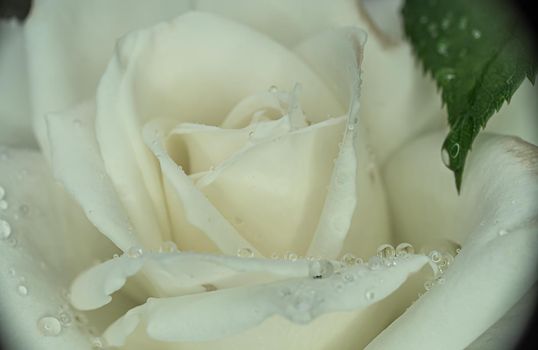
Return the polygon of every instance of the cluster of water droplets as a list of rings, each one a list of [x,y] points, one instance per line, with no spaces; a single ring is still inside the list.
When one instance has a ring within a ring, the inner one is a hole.
[[[433,278],[428,280],[424,283],[424,287],[427,292],[436,285],[441,285],[445,283],[444,273],[450,266],[454,261],[454,255],[448,252],[441,252],[437,250],[431,250],[427,255],[431,262],[431,263],[435,264],[436,268],[434,272]],[[456,254],[459,254],[460,248],[456,249]]]

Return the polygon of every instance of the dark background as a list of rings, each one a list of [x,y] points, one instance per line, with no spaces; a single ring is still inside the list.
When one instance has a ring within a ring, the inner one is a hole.
[[[510,0],[512,1],[505,0],[509,5],[514,7],[519,16],[527,23],[531,33],[533,33],[533,37],[532,37],[535,50],[538,54],[538,32],[536,12],[533,5],[538,5],[534,0]],[[32,0],[0,0],[0,18],[10,18],[14,17],[22,21],[23,21],[30,11]],[[538,307],[535,307],[534,315],[518,346],[517,345],[516,350],[523,350],[532,349],[534,344],[538,337]],[[90,0],[71,0],[74,1],[92,1]],[[4,348],[1,343],[0,341],[0,348]]]

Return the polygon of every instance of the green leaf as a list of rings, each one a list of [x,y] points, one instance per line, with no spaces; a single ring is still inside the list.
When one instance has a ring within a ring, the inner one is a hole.
[[[402,11],[403,15],[405,32],[425,70],[431,73],[441,91],[442,99],[448,111],[448,121],[451,129],[443,145],[443,161],[454,172],[457,189],[460,190],[465,161],[475,138],[493,114],[500,109],[504,101],[508,102],[526,76],[534,83],[537,63],[521,19],[516,18],[511,10],[503,7],[498,1],[490,0],[406,0]]]

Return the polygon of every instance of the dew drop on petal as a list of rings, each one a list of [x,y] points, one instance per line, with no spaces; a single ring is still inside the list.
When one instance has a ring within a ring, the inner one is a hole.
[[[377,256],[381,258],[391,258],[395,256],[395,250],[393,246],[389,244],[383,244],[377,248]]]
[[[3,220],[0,219],[0,239],[5,239],[9,238],[12,232],[11,226],[10,225],[7,221]]]
[[[437,263],[439,263],[441,261],[442,257],[441,253],[435,250],[432,250],[429,254],[429,256],[432,262]]]
[[[241,258],[250,258],[254,256],[254,254],[252,250],[248,248],[239,248],[237,251],[237,256]]]
[[[357,263],[357,259],[354,254],[349,253],[347,253],[343,255],[341,259],[342,263],[349,266],[353,265]]]
[[[376,255],[377,256],[372,256],[368,261],[368,266],[373,270],[380,269],[383,265],[383,259]]]
[[[274,85],[271,85],[268,90],[270,93],[274,93],[278,92],[278,87]]]
[[[138,258],[142,256],[143,254],[144,253],[142,248],[138,246],[132,246],[127,252],[127,256],[131,258]]]
[[[365,298],[369,301],[373,300],[375,297],[375,293],[371,290],[369,290],[365,292]]]
[[[449,168],[450,164],[450,159],[448,151],[444,148],[442,148],[441,153],[441,158],[444,165],[448,168]]]
[[[503,236],[509,233],[508,232],[506,229],[501,229],[498,231],[498,235],[501,236]]]
[[[288,252],[286,255],[286,259],[291,261],[293,262],[297,260],[298,259],[298,255],[297,254],[292,252]]]
[[[173,253],[177,251],[177,246],[175,242],[171,241],[164,241],[159,248],[159,252],[168,253]]]
[[[396,255],[399,257],[401,257],[414,254],[415,251],[413,246],[409,243],[405,242],[401,243],[396,247]]]
[[[28,295],[28,288],[23,284],[19,284],[17,287],[17,293],[22,296],[24,296]]]
[[[46,316],[41,318],[40,318],[37,323],[38,328],[41,333],[45,336],[55,336],[59,335],[62,330],[62,326],[60,322],[57,318],[50,316]]]
[[[309,276],[314,279],[321,279],[330,277],[334,272],[334,266],[330,261],[326,260],[314,260],[309,263]]]
[[[6,193],[4,188],[1,186],[0,187],[0,200],[4,198],[5,194]]]
[[[424,284],[424,288],[428,291],[432,288],[433,284],[432,281],[426,281]]]

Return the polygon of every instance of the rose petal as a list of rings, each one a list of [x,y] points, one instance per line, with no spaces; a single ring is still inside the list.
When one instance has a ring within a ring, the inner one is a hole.
[[[410,349],[434,347],[441,349],[464,348],[493,324],[522,297],[536,280],[535,269],[538,239],[536,235],[538,214],[538,187],[537,168],[538,152],[537,147],[515,138],[486,135],[479,138],[473,147],[463,180],[463,188],[461,196],[456,195],[452,174],[443,167],[438,152],[444,135],[435,134],[418,140],[398,154],[389,164],[386,175],[395,226],[402,240],[416,242],[449,239],[464,245],[461,252],[444,276],[445,283],[434,288],[427,293],[370,345],[368,349],[400,349],[404,346]],[[449,187],[455,190],[452,194],[445,192]],[[413,198],[403,202],[402,198]],[[424,332],[432,336],[423,337]]]
[[[256,255],[260,255],[258,251],[247,241],[239,235],[235,229],[210,202],[194,185],[191,179],[187,176],[182,168],[177,165],[167,153],[163,137],[167,130],[171,129],[170,121],[155,120],[144,127],[143,135],[147,145],[158,159],[165,182],[165,191],[173,195],[167,197],[172,208],[182,208],[182,210],[174,212],[175,217],[184,219],[199,233],[205,234],[221,252],[230,255],[236,254],[241,249],[248,249]],[[178,244],[182,244],[182,240],[178,240]]]
[[[383,164],[389,156],[406,142],[427,130],[441,129],[446,118],[441,108],[441,101],[432,80],[423,74],[412,53],[410,45],[406,41],[387,47],[380,36],[379,32],[357,1],[295,1],[277,0],[259,1],[255,4],[248,0],[234,0],[223,2],[208,0],[196,0],[196,9],[215,12],[250,26],[291,48],[300,47],[302,43],[319,33],[340,26],[349,26],[358,27],[367,31],[370,36],[364,53],[365,57],[362,67],[364,84],[361,94],[361,111],[364,127],[369,130],[369,145],[377,157],[378,163]],[[372,1],[373,2],[390,2],[394,0]],[[306,62],[310,61],[302,55]],[[350,102],[346,100],[344,107]],[[333,81],[339,80],[333,77]],[[381,23],[386,21],[375,21]]]
[[[382,41],[384,39],[387,44],[400,42],[404,40],[403,25],[403,21],[401,11],[403,4],[403,0],[360,0],[359,2],[363,10],[363,15],[367,16],[372,25],[376,28],[375,33]]]
[[[309,262],[305,260],[288,261],[232,257],[192,253],[155,253],[147,252],[137,259],[126,255],[112,259],[91,268],[77,277],[71,288],[71,300],[74,306],[81,310],[97,309],[111,301],[111,294],[123,287],[127,278],[135,275],[144,267],[149,266],[152,270],[148,277],[152,283],[156,284],[161,296],[173,296],[203,292],[208,288],[223,289],[254,284],[261,284],[294,277],[304,277],[309,275]]]
[[[22,27],[17,22],[0,20],[0,75],[3,79],[0,79],[0,143],[5,145],[29,147],[35,147],[36,143],[32,133],[31,122],[27,70],[25,64]]]
[[[278,314],[296,323],[307,323],[324,313],[364,308],[388,296],[406,280],[409,274],[418,270],[427,262],[427,258],[420,256],[413,256],[401,261],[395,266],[389,268],[385,267],[378,270],[371,270],[361,265],[348,268],[346,274],[353,277],[344,285],[340,285],[341,289],[336,286],[343,282],[344,276],[334,275],[319,279],[300,278],[263,285],[229,289],[203,294],[161,299],[149,299],[147,303],[131,310],[111,326],[104,335],[110,345],[119,346],[125,343],[126,339],[140,323],[144,324],[146,331],[151,338],[164,341],[205,341],[228,336],[259,324],[273,315]]]
[[[159,228],[164,240],[172,238],[162,188],[160,174],[154,158],[144,145],[139,131],[143,123],[154,118],[170,118],[178,122],[191,120],[201,123],[218,124],[237,101],[253,93],[266,90],[271,85],[285,86],[300,82],[305,85],[304,98],[305,104],[316,115],[338,112],[341,108],[314,73],[292,53],[267,38],[245,27],[209,14],[190,13],[168,23],[163,23],[153,28],[136,32],[124,38],[118,47],[117,55],[108,68],[99,87],[96,127],[101,151],[109,174],[121,199],[137,231],[149,233]],[[150,221],[142,219],[149,216],[158,217],[158,225],[150,225]],[[244,64],[228,64],[242,57],[250,57]],[[211,99],[211,104],[204,101],[206,97]]]
[[[49,170],[42,156],[34,152],[2,148],[0,152],[0,201],[5,201],[0,206],[0,224],[2,231],[0,242],[0,298],[2,338],[2,344],[7,340],[10,349],[90,349],[91,345],[87,336],[75,326],[75,312],[69,307],[63,291],[68,287],[71,278],[94,260],[113,253],[113,245],[95,230],[78,209],[53,181]],[[71,326],[63,325],[58,336],[44,336],[38,322],[43,316],[51,316],[61,319],[70,318]],[[123,313],[129,309],[118,295],[118,303],[111,309],[88,316],[90,320],[89,327],[96,321],[98,325],[105,325],[119,313]],[[8,236],[6,229],[6,221],[11,229]]]
[[[47,119],[49,143],[51,154],[51,160],[55,176],[74,197],[85,211],[87,216],[97,228],[120,248],[125,251],[132,246],[139,244],[138,238],[133,234],[132,226],[105,171],[96,141],[93,121],[95,113],[95,102],[89,102],[63,114],[50,115]]]
[[[468,346],[465,350],[497,350],[514,349],[519,339],[528,326],[532,326],[529,322],[536,305],[536,288],[534,287],[506,313],[506,314]]]
[[[86,2],[63,0],[43,1],[39,0],[32,3],[32,10],[25,24],[25,34],[34,121],[34,126],[39,143],[47,155],[48,149],[44,117],[46,113],[59,111],[78,104],[93,96],[98,82],[112,54],[117,38],[134,29],[147,26],[183,12],[190,8],[190,0],[160,0],[149,3],[144,0],[123,0],[111,2],[106,0]],[[54,84],[54,89],[49,88]]]

